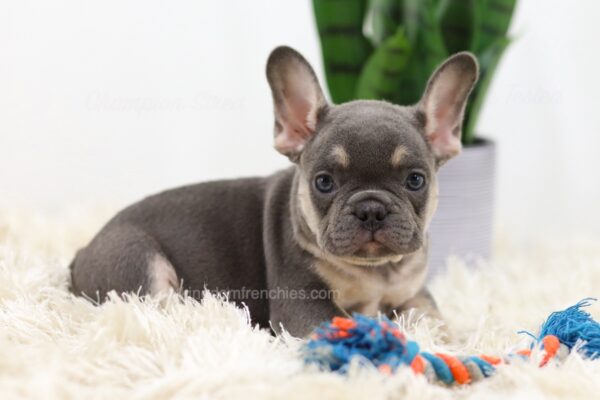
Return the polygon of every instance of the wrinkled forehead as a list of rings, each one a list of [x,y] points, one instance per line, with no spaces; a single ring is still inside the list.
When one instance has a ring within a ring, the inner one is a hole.
[[[318,128],[318,133],[306,154],[305,162],[315,169],[347,169],[374,175],[405,166],[428,168],[433,165],[432,155],[419,129],[419,122],[412,109],[374,101],[357,101],[332,108],[327,114]]]

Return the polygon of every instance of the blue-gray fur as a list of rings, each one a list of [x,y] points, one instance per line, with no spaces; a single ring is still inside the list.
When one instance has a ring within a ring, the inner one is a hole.
[[[216,181],[183,187],[148,197],[118,213],[75,258],[71,266],[73,292],[104,300],[108,292],[152,294],[151,261],[158,255],[172,265],[183,289],[200,299],[203,289],[234,292],[233,299],[248,306],[253,321],[265,327],[282,325],[294,335],[304,335],[320,322],[353,309],[343,310],[336,298],[337,282],[320,269],[325,264],[348,270],[348,276],[362,276],[384,284],[407,271],[405,285],[419,285],[407,291],[415,294],[399,303],[381,301],[377,307],[384,312],[401,311],[408,307],[418,307],[435,312],[433,300],[420,281],[413,283],[410,277],[422,274],[426,267],[427,219],[432,208],[435,173],[447,157],[433,149],[426,132],[429,115],[420,105],[402,107],[379,101],[355,101],[337,106],[326,103],[312,68],[297,51],[281,46],[273,51],[267,64],[267,75],[274,98],[276,147],[294,162],[293,166],[268,177]],[[446,62],[433,76],[425,97],[447,66],[461,71],[461,82],[450,82],[461,89],[452,105],[458,119],[453,134],[459,136],[464,104],[477,75],[477,66],[472,56],[463,53]],[[335,180],[335,190],[327,195],[314,188],[314,176],[324,171]],[[418,191],[406,190],[407,175],[416,171],[432,184]],[[359,218],[356,209],[364,203],[384,212],[374,228],[371,214]],[[334,146],[340,146],[348,156],[348,166],[337,165],[331,155]],[[389,162],[398,145],[407,149],[398,166]],[[303,184],[309,189],[308,199],[300,200],[299,191]],[[306,213],[307,206],[316,217],[312,227]],[[356,297],[356,307],[365,306],[364,299]],[[396,261],[376,262],[387,258],[399,257]]]

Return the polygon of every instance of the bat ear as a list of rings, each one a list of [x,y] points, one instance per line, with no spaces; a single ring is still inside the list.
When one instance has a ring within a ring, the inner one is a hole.
[[[436,69],[430,78],[422,98],[418,104],[418,108],[425,116],[425,135],[438,161],[443,162],[458,154],[461,149],[462,122],[468,97],[478,79],[478,64],[476,58],[470,52],[461,52],[452,56]]]
[[[274,105],[275,121],[274,145],[277,150],[288,157],[293,158],[299,155],[307,141],[314,135],[320,111],[328,105],[326,101],[313,69],[300,53],[289,47],[282,46],[273,50],[268,59],[266,72],[268,81],[271,88]]]

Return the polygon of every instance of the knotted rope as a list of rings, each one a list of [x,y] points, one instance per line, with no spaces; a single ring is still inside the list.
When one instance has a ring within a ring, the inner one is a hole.
[[[533,348],[538,347],[541,355],[539,366],[543,367],[552,359],[563,360],[578,343],[578,351],[586,358],[594,359],[600,356],[600,324],[593,320],[589,314],[580,308],[590,306],[590,299],[586,299],[560,312],[553,312],[542,326],[538,337],[528,333],[534,339],[529,348],[508,354],[502,358],[488,355],[455,356],[444,353],[433,353],[420,351],[419,345],[414,341],[408,340],[393,322],[384,317],[376,319],[357,314],[350,318],[335,317],[331,322],[323,324],[315,330],[303,348],[305,363],[316,364],[324,368],[342,373],[347,373],[351,360],[356,359],[360,362],[372,364],[383,373],[391,374],[401,367],[408,366],[417,374],[423,374],[431,381],[451,385],[455,384],[462,385],[478,381],[491,376],[498,365],[504,363],[508,364],[516,358],[530,358]]]

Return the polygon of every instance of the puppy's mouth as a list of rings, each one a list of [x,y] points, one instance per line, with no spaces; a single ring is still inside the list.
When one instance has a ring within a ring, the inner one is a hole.
[[[362,244],[351,254],[353,255],[343,257],[344,260],[352,264],[361,265],[378,265],[390,262],[397,262],[402,259],[403,255],[395,251],[388,247],[382,237],[375,232],[362,232],[361,239]]]
[[[358,251],[365,254],[358,254],[359,256],[368,257],[380,257],[384,251],[385,252],[387,248],[382,244],[375,240],[372,240],[363,245]]]
[[[363,244],[355,251],[353,255],[357,257],[365,258],[370,259],[376,259],[384,257],[388,257],[392,255],[396,255],[385,243],[385,242],[381,236],[377,234],[380,232],[371,233],[373,232],[363,232],[362,237]]]
[[[350,264],[370,266],[399,262],[405,255],[415,252],[422,244],[418,230],[413,224],[399,222],[391,225],[384,225],[380,229],[370,230],[362,228],[333,230],[325,239],[323,249]]]

